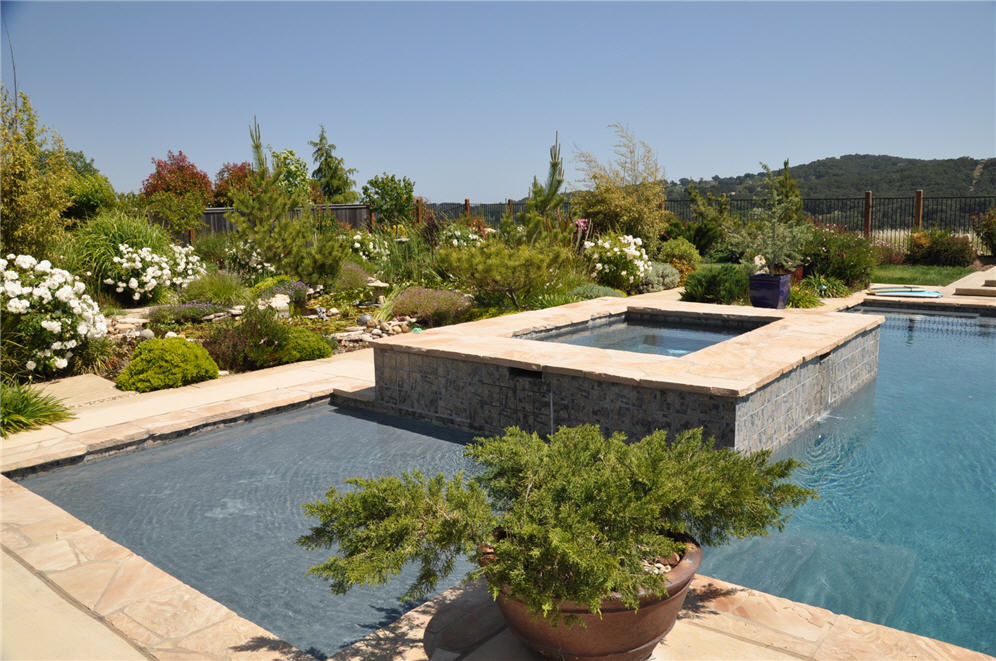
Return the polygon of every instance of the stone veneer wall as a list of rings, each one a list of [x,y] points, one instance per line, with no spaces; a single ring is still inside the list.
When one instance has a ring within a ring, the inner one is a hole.
[[[876,375],[879,330],[875,328],[851,339],[823,357],[812,359],[742,398],[673,389],[657,389],[578,376],[513,368],[503,365],[392,350],[375,350],[376,400],[382,409],[495,435],[510,425],[545,434],[560,426],[592,423],[601,425],[604,431],[622,431],[635,440],[659,428],[673,433],[699,425],[721,445],[753,449],[782,445]]]

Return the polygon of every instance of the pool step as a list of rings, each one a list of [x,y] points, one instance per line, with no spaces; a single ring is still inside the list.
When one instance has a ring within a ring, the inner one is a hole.
[[[817,547],[806,564],[798,569],[783,595],[794,600],[817,604],[834,612],[877,623],[886,623],[905,598],[918,562],[916,553],[908,549],[878,542],[827,532],[806,531],[807,540]],[[815,579],[815,567],[822,567],[821,576]]]
[[[989,283],[996,281],[986,281],[986,285],[982,287],[962,287],[956,288],[954,294],[964,296],[975,296],[996,297],[996,285],[990,285]]]
[[[817,550],[817,543],[805,537],[785,533],[765,538],[750,538],[737,541],[729,545],[707,549],[704,554],[703,574],[710,575],[710,567],[717,567],[715,576],[724,580],[772,594],[782,595],[800,570]]]

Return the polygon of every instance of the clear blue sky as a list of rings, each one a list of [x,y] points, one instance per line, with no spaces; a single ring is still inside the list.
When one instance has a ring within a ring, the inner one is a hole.
[[[760,160],[774,166],[854,153],[885,154],[922,158],[996,156],[996,2],[487,3],[289,2],[3,3],[2,78],[9,90],[13,81],[7,31],[13,43],[19,89],[29,94],[42,122],[60,132],[68,148],[85,152],[119,191],[137,190],[152,168],[151,159],[181,149],[212,178],[224,162],[250,160],[248,126],[256,115],[264,142],[277,149],[291,148],[310,162],[309,139],[315,139],[322,123],[359,185],[383,170],[415,180],[417,193],[433,201],[492,201],[524,196],[534,174],[545,175],[549,147],[558,129],[570,180],[576,179],[576,148],[609,159],[615,137],[607,125],[620,121],[655,150],[670,180],[758,172]]]

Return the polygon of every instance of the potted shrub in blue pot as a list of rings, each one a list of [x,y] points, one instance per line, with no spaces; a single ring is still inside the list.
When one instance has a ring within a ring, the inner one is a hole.
[[[607,437],[594,425],[562,427],[547,439],[510,427],[502,437],[477,439],[464,453],[480,467],[470,475],[427,477],[416,471],[396,476],[347,480],[348,488],[332,486],[323,499],[303,507],[320,522],[297,542],[307,548],[334,548],[334,555],[308,571],[328,581],[334,593],[342,593],[359,584],[382,584],[411,562],[420,567],[417,578],[403,599],[429,596],[439,579],[453,571],[455,558],[465,555],[477,568],[470,577],[484,577],[512,632],[538,654],[558,659],[632,661],[647,658],[674,624],[701,558],[700,545],[719,545],[730,538],[764,534],[785,524],[785,511],[815,494],[786,480],[798,463],[791,459],[769,463],[770,451],[745,452],[715,447],[697,428],[670,439],[661,430],[630,444],[621,433]]]
[[[788,173],[788,162],[779,176],[773,175],[768,167],[764,166],[769,175],[765,183],[767,190],[763,206],[752,211],[744,223],[727,227],[725,241],[730,249],[742,255],[744,263],[754,267],[755,273],[750,276],[750,300],[755,307],[784,308],[788,300],[793,272],[802,262],[803,247],[814,229],[802,210],[802,200],[794,181]]]

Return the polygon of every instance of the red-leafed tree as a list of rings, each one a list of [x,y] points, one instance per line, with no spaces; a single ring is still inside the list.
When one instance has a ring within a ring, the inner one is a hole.
[[[205,172],[196,167],[181,150],[175,154],[169,150],[166,159],[151,159],[156,169],[143,181],[142,194],[145,199],[146,212],[153,218],[175,232],[198,229],[201,225],[203,209],[210,204],[213,194],[211,180]]]
[[[252,171],[252,165],[248,162],[240,163],[225,163],[219,170],[215,177],[214,184],[214,194],[213,205],[220,207],[233,207],[233,200],[231,194],[232,189],[245,190],[250,186],[250,175]]]
[[[149,197],[157,193],[168,193],[178,196],[182,196],[192,193],[201,198],[205,206],[209,203],[212,197],[212,185],[209,176],[190,161],[182,150],[175,154],[169,150],[166,159],[151,159],[156,169],[143,181],[142,194]]]

